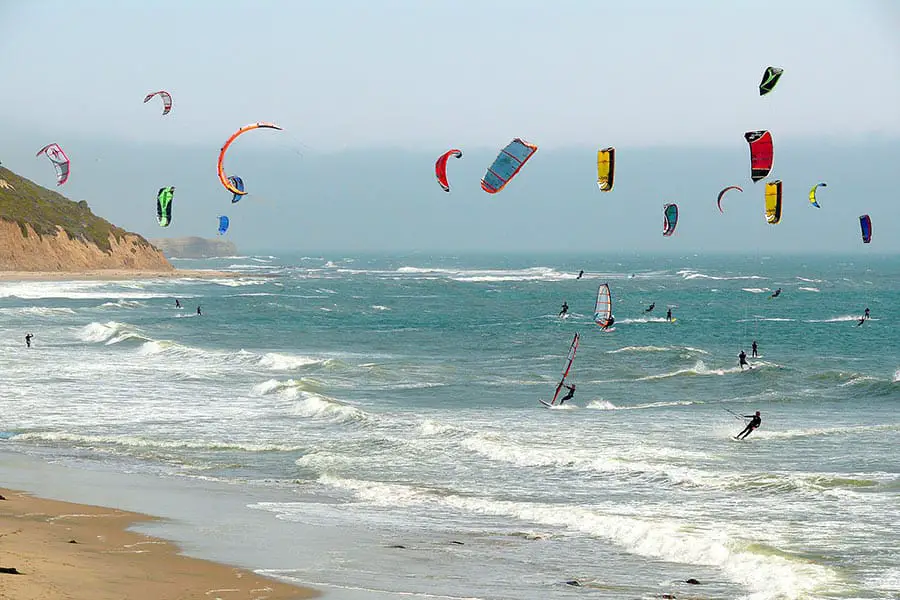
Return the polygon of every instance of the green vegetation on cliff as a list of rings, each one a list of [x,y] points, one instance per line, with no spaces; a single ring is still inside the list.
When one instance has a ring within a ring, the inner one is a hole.
[[[56,237],[59,226],[64,230],[70,239],[92,243],[105,252],[110,252],[110,234],[118,241],[128,232],[93,214],[86,201],[74,202],[58,193],[40,186],[31,181],[20,176],[5,168],[0,167],[0,219],[17,223],[25,237],[29,235],[25,225],[29,225],[40,236],[48,235]],[[150,245],[143,237],[135,235],[140,239],[142,244]]]

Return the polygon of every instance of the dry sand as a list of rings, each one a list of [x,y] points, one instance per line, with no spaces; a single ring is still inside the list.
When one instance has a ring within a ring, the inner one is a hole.
[[[108,281],[148,279],[168,279],[191,278],[199,279],[218,278],[231,278],[244,277],[248,275],[229,271],[201,270],[182,270],[154,271],[119,269],[102,269],[98,270],[72,271],[0,271],[0,281]]]
[[[250,571],[180,555],[177,547],[169,542],[125,530],[132,524],[153,519],[145,515],[106,508],[36,498],[22,492],[0,489],[6,500],[0,500],[0,567],[17,569],[21,574],[0,573],[0,600],[293,600],[316,597],[318,593],[314,590],[293,586],[260,576]]]

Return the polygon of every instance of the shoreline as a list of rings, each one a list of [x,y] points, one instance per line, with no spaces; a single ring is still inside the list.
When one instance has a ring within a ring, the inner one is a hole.
[[[286,583],[260,575],[249,570],[184,555],[177,545],[167,540],[133,531],[135,525],[160,520],[148,515],[106,507],[45,499],[22,491],[0,488],[0,539],[0,567],[17,569],[18,573],[0,572],[0,600],[35,600],[62,596],[76,600],[131,598],[135,600],[161,600],[187,598],[217,598],[223,600],[297,600],[320,597],[319,591]]]
[[[247,274],[228,271],[193,269],[176,269],[165,271],[155,271],[116,269],[99,269],[97,270],[69,271],[0,271],[0,282],[29,281],[118,281],[146,279],[185,279],[237,278],[248,276]]]

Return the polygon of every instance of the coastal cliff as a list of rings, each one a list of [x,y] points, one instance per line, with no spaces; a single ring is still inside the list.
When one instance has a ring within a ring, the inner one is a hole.
[[[198,237],[183,237],[181,238],[155,239],[150,241],[156,246],[169,258],[207,258],[233,256],[237,255],[237,248],[233,242],[217,239],[210,239]]]
[[[173,267],[161,252],[140,235],[126,231],[93,214],[85,201],[74,202],[55,192],[42,187],[0,166],[0,271],[51,271],[68,272],[113,269],[143,271],[172,271]]]

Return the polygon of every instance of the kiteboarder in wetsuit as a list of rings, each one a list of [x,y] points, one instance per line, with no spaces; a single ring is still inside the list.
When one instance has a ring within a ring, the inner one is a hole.
[[[870,317],[870,310],[867,306],[864,311],[864,319],[868,320]]]
[[[182,308],[180,301],[176,297],[175,302],[175,308]]]
[[[743,371],[745,365],[749,367],[749,363],[747,362],[747,358],[746,354],[744,350],[740,350],[742,351],[739,354],[739,365],[742,371]]]
[[[559,404],[561,405],[567,400],[569,400],[574,397],[576,388],[575,384],[569,385],[564,385],[562,386],[568,389],[567,394],[563,397],[561,399]]]
[[[751,419],[744,430],[735,437],[735,439],[744,439],[757,428],[761,425],[761,420],[760,411],[756,411],[755,415],[751,416],[746,415],[742,417]]]
[[[754,340],[751,345],[752,353],[751,352],[752,357],[758,357],[758,348],[756,340]]]
[[[566,301],[564,301],[561,307],[561,311],[560,311],[558,316],[562,316],[567,314],[569,309],[568,305]]]
[[[864,316],[859,318],[856,327],[860,326],[866,321],[866,317]]]
[[[196,311],[197,316],[198,315],[202,315],[201,308],[201,307],[199,304]]]
[[[779,296],[781,294],[782,290],[781,288],[777,288],[774,293],[769,297],[771,298],[775,298]]]
[[[655,302],[654,302],[650,304],[648,308],[644,310],[645,313],[653,311],[655,307]]]
[[[666,320],[670,322],[673,321],[672,312],[671,308],[669,308],[667,309]]]
[[[576,279],[581,279],[584,273],[584,270],[580,270],[580,271]]]
[[[25,337],[26,344],[29,349],[31,346],[31,339],[33,338],[33,334],[29,333],[27,333]]]

